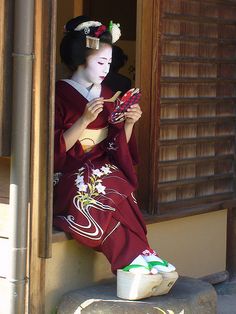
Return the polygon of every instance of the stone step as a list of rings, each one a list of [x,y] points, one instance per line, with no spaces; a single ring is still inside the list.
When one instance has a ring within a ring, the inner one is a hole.
[[[236,277],[233,277],[224,282],[214,285],[214,289],[215,288],[218,295],[218,314],[231,314],[236,313]]]
[[[131,301],[119,299],[116,295],[116,282],[112,281],[103,283],[89,287],[70,292],[63,297],[58,307],[57,314],[70,314],[74,313],[91,314],[124,314],[128,313],[137,314],[197,314],[213,314],[217,313],[217,295],[212,285],[197,279],[186,277],[180,277],[173,288],[167,295],[149,298],[137,301]]]
[[[231,279],[215,285],[216,286],[214,286],[218,295],[236,295],[236,278],[231,278]]]

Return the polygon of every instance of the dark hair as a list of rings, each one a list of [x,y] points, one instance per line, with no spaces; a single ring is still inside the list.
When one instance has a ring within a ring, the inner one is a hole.
[[[76,71],[79,65],[85,64],[88,56],[94,52],[94,49],[88,48],[86,46],[86,34],[84,30],[78,31],[73,30],[80,24],[87,21],[91,21],[91,19],[85,16],[79,16],[67,22],[65,26],[65,33],[64,37],[61,42],[60,48],[60,52],[61,60],[72,72]],[[112,45],[112,38],[111,34],[107,29],[99,36],[100,43]],[[90,27],[89,29],[90,31],[89,36],[93,36],[96,31],[97,31],[98,27]]]
[[[124,52],[119,46],[114,45],[113,48],[112,53],[112,57],[111,70],[115,72],[118,72],[120,68],[121,68],[125,65],[128,60],[128,57]]]

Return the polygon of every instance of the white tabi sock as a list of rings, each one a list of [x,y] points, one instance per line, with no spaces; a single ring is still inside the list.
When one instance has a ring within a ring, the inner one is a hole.
[[[129,265],[123,268],[124,271],[128,271],[137,274],[150,274],[150,272],[148,264],[142,256],[143,255],[140,255],[134,259]]]
[[[148,250],[143,251],[142,254],[143,257],[148,264],[150,269],[151,269],[151,273],[153,268],[162,273],[165,272],[172,272],[176,270],[176,268],[171,264],[157,256],[157,255],[155,252],[155,251],[147,249]]]

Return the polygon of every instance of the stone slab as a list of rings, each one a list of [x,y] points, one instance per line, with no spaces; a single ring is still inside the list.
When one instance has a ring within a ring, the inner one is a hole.
[[[57,314],[124,314],[128,313],[137,314],[209,314],[213,314],[217,313],[217,295],[212,285],[197,279],[186,277],[180,277],[171,291],[167,295],[149,298],[137,301],[131,301],[119,299],[116,295],[116,282],[108,282],[77,290],[67,294],[63,297],[60,304],[59,303]]]
[[[235,279],[231,281],[226,281],[222,283],[214,285],[214,289],[215,288],[218,295],[236,295],[236,279]],[[235,308],[235,312],[236,314],[236,310]]]
[[[218,309],[217,314],[232,314],[236,313],[236,295],[218,295]]]

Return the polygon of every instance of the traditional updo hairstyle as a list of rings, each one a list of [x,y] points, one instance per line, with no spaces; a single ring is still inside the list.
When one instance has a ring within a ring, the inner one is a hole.
[[[61,42],[60,48],[60,52],[61,60],[72,72],[76,71],[79,65],[86,64],[86,58],[94,52],[94,48],[87,45],[88,38],[97,40],[98,44],[107,44],[112,46],[114,39],[110,30],[108,30],[105,26],[98,22],[90,21],[92,20],[85,16],[79,16],[72,19],[66,23],[65,28],[65,33],[64,37]],[[96,49],[100,48],[95,48]]]

